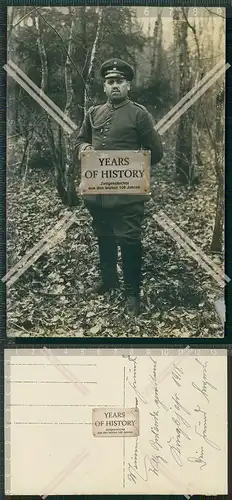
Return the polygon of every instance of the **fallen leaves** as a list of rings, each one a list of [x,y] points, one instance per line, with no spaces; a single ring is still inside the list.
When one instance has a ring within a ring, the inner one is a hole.
[[[161,209],[207,253],[211,240],[216,191],[212,186],[212,179],[206,176],[202,183],[195,192],[191,192],[174,184],[171,180],[171,169],[167,166],[156,170],[154,178],[154,203],[150,202],[146,205],[146,216],[144,222],[143,243],[144,247],[142,305],[142,314],[137,318],[131,318],[125,315],[122,282],[120,289],[107,294],[103,297],[94,296],[91,290],[98,278],[98,251],[91,227],[91,218],[84,206],[79,217],[67,232],[61,234],[53,247],[39,258],[8,291],[8,336],[81,337],[144,337],[149,338],[210,337],[221,337],[223,333],[222,326],[214,308],[214,302],[219,294],[218,285],[185,253],[153,220],[151,215]],[[53,179],[44,173],[31,171],[27,187],[21,194],[17,186],[17,178],[12,175],[8,187],[8,267],[11,268],[63,215],[65,210],[58,198],[54,186]],[[222,266],[222,259],[217,255],[210,255],[217,265]]]
[[[101,330],[101,326],[98,324],[89,329],[90,334],[94,335],[98,334]]]

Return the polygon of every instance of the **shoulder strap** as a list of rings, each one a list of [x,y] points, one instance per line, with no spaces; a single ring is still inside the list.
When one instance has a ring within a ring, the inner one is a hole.
[[[133,101],[133,104],[137,106],[144,111],[148,112],[145,106],[142,105],[138,103]]]

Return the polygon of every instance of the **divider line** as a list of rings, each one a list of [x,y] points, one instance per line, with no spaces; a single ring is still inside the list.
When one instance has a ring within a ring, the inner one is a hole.
[[[88,395],[90,392],[86,385],[87,384],[80,383],[80,380],[78,384],[77,385],[76,374],[74,377],[74,374],[67,367],[57,364],[56,361],[60,362],[59,361],[59,357],[58,357],[47,349],[46,347],[43,347],[42,352],[48,359],[52,366],[54,366],[68,381],[73,383],[74,387],[84,396]]]

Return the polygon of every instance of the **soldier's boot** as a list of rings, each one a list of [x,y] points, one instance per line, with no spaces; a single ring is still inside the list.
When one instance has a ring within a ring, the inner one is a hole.
[[[98,240],[99,252],[100,266],[101,280],[94,289],[94,292],[100,295],[102,295],[109,291],[118,287],[119,283],[117,272],[117,245],[114,237],[108,236],[110,237],[99,237]]]
[[[142,249],[141,242],[137,242],[132,244],[125,244],[121,245],[122,264],[124,281],[126,294],[126,311],[129,315],[134,316],[138,316],[140,313],[140,297],[141,275],[142,253]]]

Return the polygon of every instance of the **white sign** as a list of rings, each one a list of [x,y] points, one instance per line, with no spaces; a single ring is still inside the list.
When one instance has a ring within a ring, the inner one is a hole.
[[[80,192],[82,195],[99,194],[149,194],[150,190],[150,151],[100,151],[88,150],[81,153],[81,177]]]

